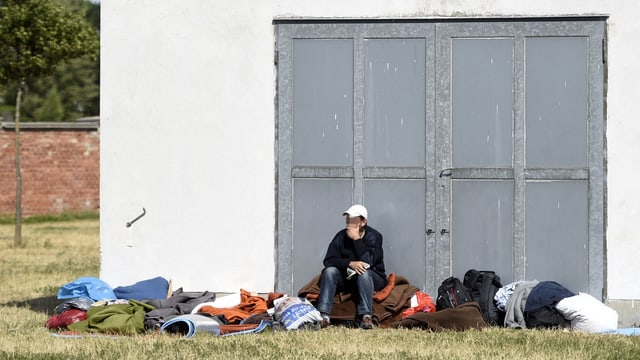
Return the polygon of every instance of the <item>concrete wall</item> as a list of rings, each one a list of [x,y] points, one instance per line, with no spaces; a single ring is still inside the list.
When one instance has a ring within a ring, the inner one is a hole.
[[[492,0],[390,1],[386,0],[322,1],[276,0],[191,1],[115,0],[102,3],[102,89],[101,238],[103,259],[101,277],[117,286],[160,274],[173,279],[176,284],[190,289],[270,291],[274,285],[275,169],[274,146],[274,104],[275,90],[273,18],[338,18],[524,17],[528,16],[609,15],[608,27],[607,166],[607,295],[612,300],[640,299],[640,283],[635,280],[640,266],[634,255],[640,253],[640,229],[636,226],[640,205],[640,194],[636,185],[640,170],[636,160],[640,158],[640,109],[634,104],[640,96],[640,73],[637,59],[640,54],[640,21],[640,3],[635,0],[608,1],[582,0],[548,0],[522,1]],[[124,225],[144,208],[149,213],[129,229]]]
[[[21,133],[21,167],[23,196],[22,200],[23,216],[38,214],[58,214],[64,212],[95,211],[99,209],[99,187],[100,139],[97,125],[81,126],[62,123],[52,124],[42,123],[28,124],[24,123]],[[0,189],[0,215],[15,216],[16,184],[15,157],[15,132],[13,123],[3,123],[0,129]]]

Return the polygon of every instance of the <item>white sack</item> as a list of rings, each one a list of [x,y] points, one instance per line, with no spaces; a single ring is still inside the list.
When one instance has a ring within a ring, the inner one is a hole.
[[[612,331],[617,329],[618,323],[618,315],[615,310],[607,306],[591,295],[586,293],[578,293],[578,295],[565,298],[556,304],[556,308],[567,320],[571,321],[572,328],[593,333]]]

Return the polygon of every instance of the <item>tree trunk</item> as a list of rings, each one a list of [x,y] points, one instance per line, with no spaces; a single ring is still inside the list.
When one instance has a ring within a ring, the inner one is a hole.
[[[16,97],[15,131],[15,159],[16,181],[16,203],[15,226],[14,246],[18,247],[22,245],[22,234],[21,230],[22,224],[22,182],[21,173],[20,150],[20,115],[21,99],[25,82],[20,80]]]

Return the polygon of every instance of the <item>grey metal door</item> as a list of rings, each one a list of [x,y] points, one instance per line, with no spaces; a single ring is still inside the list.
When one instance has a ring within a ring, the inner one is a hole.
[[[363,203],[369,210],[369,224],[384,235],[385,263],[389,271],[406,277],[420,287],[432,280],[434,261],[426,233],[427,224],[434,222],[434,131],[433,121],[435,24],[398,24],[302,23],[295,22],[277,24],[278,70],[278,198],[277,289],[294,293],[320,271],[327,246],[337,231],[345,226],[341,212],[353,203]]]
[[[440,24],[437,29],[437,65],[438,83],[444,86],[438,90],[438,138],[446,141],[438,148],[437,165],[441,170],[438,220],[448,231],[441,236],[437,249],[438,279],[452,274],[461,277],[468,268],[495,270],[505,283],[522,279],[555,280],[574,291],[583,291],[601,297],[603,289],[603,157],[603,51],[604,21],[568,21],[556,21]]]
[[[322,269],[322,259],[330,238],[345,224],[340,212],[353,203],[363,203],[370,210],[370,225],[383,232],[386,267],[433,295],[440,281],[451,275],[462,276],[467,268],[494,269],[506,282],[532,278],[556,280],[575,290],[599,295],[603,285],[603,177],[602,58],[603,20],[578,18],[569,20],[465,22],[425,21],[372,22],[326,21],[286,21],[276,22],[278,87],[277,134],[277,290],[294,293]]]

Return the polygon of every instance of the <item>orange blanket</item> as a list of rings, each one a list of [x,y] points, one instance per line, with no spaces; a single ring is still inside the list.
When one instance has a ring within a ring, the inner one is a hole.
[[[212,315],[223,315],[228,322],[233,323],[237,323],[247,318],[252,315],[267,312],[268,308],[266,299],[254,293],[241,289],[240,292],[240,296],[241,300],[239,304],[233,307],[225,308],[218,308],[213,306],[207,305],[202,306],[199,311],[211,314]]]

